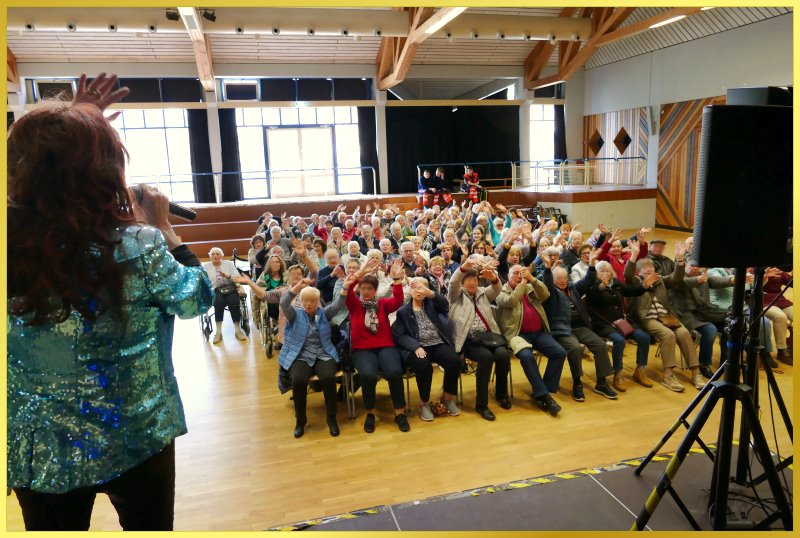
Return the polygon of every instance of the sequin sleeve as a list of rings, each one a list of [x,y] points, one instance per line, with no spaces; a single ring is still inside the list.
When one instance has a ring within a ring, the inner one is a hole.
[[[140,260],[144,277],[144,285],[154,301],[167,314],[176,315],[183,319],[194,317],[207,311],[213,303],[213,288],[205,270],[201,267],[187,267],[180,264],[169,251],[160,231],[153,228],[144,228],[139,235],[139,240],[142,247]]]

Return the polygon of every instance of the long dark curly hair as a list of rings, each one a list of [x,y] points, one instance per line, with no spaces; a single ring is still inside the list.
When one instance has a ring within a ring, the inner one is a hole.
[[[73,104],[52,101],[26,114],[11,126],[8,138],[8,271],[9,313],[15,316],[33,315],[26,322],[33,325],[65,321],[72,311],[77,311],[87,320],[94,321],[98,313],[110,309],[118,314],[121,305],[124,267],[114,261],[114,249],[118,242],[115,228],[135,221],[125,181],[125,165],[128,155],[116,132],[97,107],[87,104]]]

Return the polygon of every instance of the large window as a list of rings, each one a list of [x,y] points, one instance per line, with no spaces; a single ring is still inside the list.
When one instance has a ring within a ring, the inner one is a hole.
[[[553,180],[557,168],[554,162],[554,135],[555,131],[554,106],[550,105],[532,104],[530,108],[530,149],[529,158],[531,162],[529,171],[531,184],[550,184]]]
[[[123,111],[112,123],[119,134],[130,156],[127,168],[128,182],[133,183],[149,183],[157,186],[175,202],[194,202],[189,134],[187,124],[186,111],[182,109],[131,109]]]
[[[271,197],[289,197],[362,192],[361,181],[357,107],[249,108],[236,109],[236,116],[244,194],[244,199],[262,199]]]

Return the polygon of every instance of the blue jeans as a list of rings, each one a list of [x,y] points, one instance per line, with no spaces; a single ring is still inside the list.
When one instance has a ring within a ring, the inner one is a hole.
[[[712,361],[713,346],[717,336],[718,331],[714,324],[710,323],[707,323],[694,329],[696,331],[700,334],[700,342],[698,358],[700,365],[710,366]]]
[[[524,372],[533,389],[533,398],[540,398],[557,391],[566,355],[564,348],[547,332],[541,331],[533,333],[524,333],[519,335],[533,345],[533,349],[527,348],[516,354],[520,362]],[[534,349],[547,357],[547,365],[543,378],[540,373],[533,354]]]
[[[650,335],[641,329],[637,328],[629,338],[633,340],[637,346],[636,363],[637,367],[645,367],[648,362],[648,355],[650,347]],[[612,360],[614,372],[620,372],[623,368],[623,354],[626,344],[626,338],[616,331],[614,331],[604,336],[613,343],[612,352]]]

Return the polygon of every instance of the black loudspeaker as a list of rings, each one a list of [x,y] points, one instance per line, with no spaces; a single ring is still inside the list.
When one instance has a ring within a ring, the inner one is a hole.
[[[694,240],[692,257],[700,266],[719,267],[777,266],[791,262],[792,172],[792,107],[777,106],[719,105],[704,107],[699,153],[699,166],[695,203]]]

